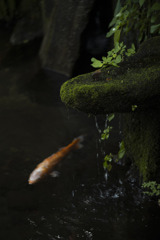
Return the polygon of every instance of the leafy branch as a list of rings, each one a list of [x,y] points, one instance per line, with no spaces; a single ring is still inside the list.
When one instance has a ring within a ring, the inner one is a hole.
[[[122,33],[126,35],[132,30],[138,33],[138,43],[146,39],[151,35],[160,34],[160,3],[159,3],[155,0],[151,2],[150,0],[133,0],[135,1],[127,0],[125,2],[125,4],[122,8],[121,3],[121,2],[122,1],[118,0],[117,3],[113,19],[112,20],[109,25],[110,29],[106,36],[109,37],[114,36],[114,42],[119,42]]]
[[[130,56],[134,54],[135,52],[135,47],[133,43],[131,47],[132,48],[126,49],[126,45],[124,45],[122,41],[121,43],[116,42],[115,46],[112,50],[108,51],[107,56],[107,57],[102,56],[102,60],[97,60],[96,58],[92,57],[91,59],[92,63],[91,65],[95,68],[99,68],[111,66],[119,67],[118,64],[123,61],[124,61],[125,55],[128,56]]]

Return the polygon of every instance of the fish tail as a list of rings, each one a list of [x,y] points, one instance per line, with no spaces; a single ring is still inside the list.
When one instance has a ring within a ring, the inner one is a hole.
[[[82,142],[84,141],[84,136],[82,135],[78,137],[74,140],[77,140],[76,147],[75,145],[76,149],[81,149],[83,146]]]

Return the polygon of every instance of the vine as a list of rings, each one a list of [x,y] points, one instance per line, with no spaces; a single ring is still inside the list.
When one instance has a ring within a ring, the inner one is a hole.
[[[91,65],[95,68],[100,68],[112,66],[119,67],[118,64],[123,61],[124,61],[125,57],[126,56],[130,56],[134,54],[135,52],[135,46],[133,43],[131,47],[132,48],[126,49],[126,45],[122,42],[121,43],[117,42],[116,41],[115,46],[112,50],[108,51],[107,56],[107,57],[102,56],[102,61],[97,59],[93,57],[91,59],[92,63]]]

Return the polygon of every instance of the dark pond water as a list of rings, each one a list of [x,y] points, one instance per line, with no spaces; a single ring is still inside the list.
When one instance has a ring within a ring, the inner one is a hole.
[[[11,47],[4,35],[1,39],[0,50],[0,135],[1,142],[0,149],[0,240],[53,240],[57,239],[72,240],[76,239],[97,240],[149,240],[160,239],[160,210],[156,200],[146,198],[141,191],[137,180],[130,169],[130,165],[122,163],[114,164],[112,172],[108,174],[104,172],[102,167],[104,154],[117,151],[120,138],[118,120],[115,119],[113,135],[106,145],[100,143],[100,135],[99,130],[105,128],[106,117],[90,117],[82,113],[67,109],[59,100],[59,86],[64,81],[63,77],[57,74],[41,70],[37,59],[38,44],[29,44],[23,47]],[[28,185],[28,176],[38,163],[61,147],[66,145],[79,135],[85,135],[84,147],[77,151],[73,152],[55,168],[61,173],[58,178],[47,178],[33,186]]]

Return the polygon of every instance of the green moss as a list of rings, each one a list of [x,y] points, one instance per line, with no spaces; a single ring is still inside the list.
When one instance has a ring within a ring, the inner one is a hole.
[[[140,113],[125,114],[124,117],[124,137],[125,147],[128,155],[133,161],[139,170],[140,174],[142,177],[144,181],[149,181],[152,177],[152,179],[158,175],[158,171],[157,167],[159,164],[160,157],[159,154],[159,132],[160,128],[159,119],[159,114],[156,113],[158,112],[151,111],[150,112]]]
[[[129,58],[124,62],[120,63],[120,68],[113,67],[101,69],[101,72],[90,73],[79,76],[68,81],[62,86],[61,91],[61,98],[64,103],[69,106],[80,110],[89,113],[96,113],[94,114],[117,112],[126,112],[131,111],[131,105],[137,105],[139,110],[143,110],[152,105],[159,105],[159,99],[157,103],[157,97],[160,92],[160,37],[155,37],[144,42],[137,53]],[[151,100],[156,95],[156,101],[151,104]],[[86,101],[88,104],[87,106]]]
[[[154,95],[158,95],[160,87],[160,68],[158,64],[153,65],[155,66],[128,68],[128,70],[124,72],[124,68],[121,69],[121,71],[114,68],[107,69],[103,69],[101,75],[100,79],[96,79],[96,81],[92,78],[93,73],[81,75],[66,82],[62,85],[60,94],[62,100],[66,105],[88,113],[96,114],[118,112],[126,112],[132,110],[131,106],[136,104],[139,108],[144,108],[150,105],[150,98]],[[108,81],[105,79],[111,79]]]

